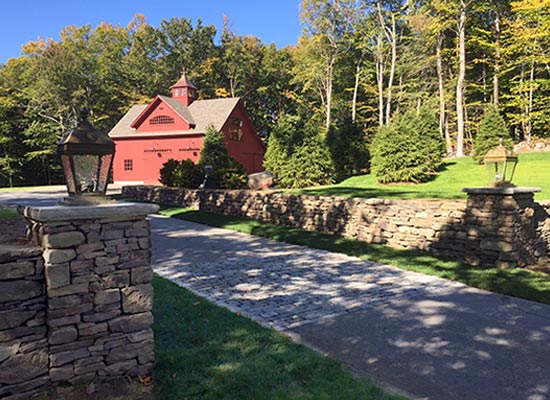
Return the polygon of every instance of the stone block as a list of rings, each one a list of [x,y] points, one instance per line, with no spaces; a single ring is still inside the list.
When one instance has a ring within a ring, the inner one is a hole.
[[[48,338],[50,345],[57,345],[72,342],[78,338],[78,334],[77,330],[75,326],[71,325],[72,326],[66,326],[50,329],[49,334],[49,338]]]
[[[36,311],[13,310],[6,311],[0,312],[0,329],[4,330],[9,329],[20,326],[25,324],[25,322],[35,317],[37,313]]]
[[[150,311],[153,305],[153,286],[148,284],[133,286],[121,289],[122,295],[122,306],[124,313],[132,314]]]
[[[48,370],[48,358],[46,350],[44,349],[28,353],[20,354],[10,357],[3,362],[0,371],[0,384],[14,384],[28,381],[41,375],[47,374]]]
[[[104,289],[116,288],[120,288],[129,286],[130,282],[130,275],[129,271],[123,270],[109,273],[101,278],[101,287]]]
[[[74,260],[69,263],[71,272],[79,272],[93,269],[95,264],[94,265],[94,260],[90,259],[91,260],[87,260],[77,259],[79,260]]]
[[[46,249],[43,253],[43,257],[46,264],[60,264],[65,263],[72,260],[76,257],[76,251],[72,249]]]
[[[139,267],[131,269],[131,281],[132,285],[142,284],[145,283],[149,283],[152,281],[153,277],[153,271],[151,267],[149,266],[145,266],[147,267]]]
[[[39,281],[15,280],[17,281],[0,282],[0,303],[19,300],[27,300],[44,294],[44,284]]]
[[[119,302],[121,298],[119,289],[108,289],[97,292],[94,297],[94,305],[98,305],[115,303]]]
[[[26,277],[31,276],[35,274],[35,263],[30,261],[18,261],[20,262],[15,262],[0,264],[0,275],[3,280],[17,279]]]
[[[46,248],[55,248],[59,249],[66,248],[70,248],[80,244],[84,242],[86,238],[82,232],[76,231],[71,231],[67,232],[61,232],[53,234],[49,233],[43,236],[42,246]]]
[[[9,357],[15,356],[18,352],[20,348],[21,344],[18,342],[14,343],[8,344],[0,344],[0,363],[7,359]]]
[[[107,323],[105,322],[100,322],[98,323],[82,323],[78,325],[78,331],[80,336],[91,336],[99,334],[107,331],[108,327]]]
[[[64,365],[76,360],[88,357],[89,353],[87,349],[83,348],[67,351],[50,354],[50,364],[52,367],[56,367]]]
[[[88,302],[89,303],[84,303],[73,307],[63,308],[58,308],[54,310],[48,310],[48,317],[50,320],[59,318],[68,317],[85,313],[91,311],[94,307],[92,303]]]
[[[97,251],[102,250],[104,246],[101,242],[93,242],[95,243],[90,243],[79,245],[76,249],[77,254],[82,255],[80,254],[85,254]]]
[[[117,230],[113,229],[103,229],[102,233],[101,234],[101,239],[104,240],[108,240],[119,239],[124,238],[124,230],[120,229]]]
[[[120,258],[118,255],[114,255],[116,256],[111,256],[99,257],[95,259],[95,264],[97,267],[101,267],[110,265],[114,265],[118,263]]]
[[[81,316],[79,315],[70,315],[72,316],[67,316],[53,319],[49,318],[48,319],[48,326],[51,328],[55,328],[63,326],[75,324],[80,322],[81,320]]]
[[[113,319],[108,322],[109,328],[111,332],[122,332],[127,333],[144,330],[150,328],[152,325],[154,320],[151,312],[144,312],[144,313],[128,315],[124,315]]]
[[[61,367],[55,368],[50,368],[49,372],[50,378],[52,382],[57,382],[68,381],[75,376],[74,370],[72,364],[69,364],[69,365]]]
[[[105,369],[105,363],[101,361],[96,361],[98,362],[88,364],[86,365],[79,366],[75,365],[74,370],[75,374],[78,375],[85,375],[87,374]]]
[[[58,288],[48,290],[48,296],[50,297],[65,296],[73,294],[81,294],[88,293],[89,289],[89,283],[84,282],[84,283],[73,284]]]
[[[61,287],[66,286],[70,284],[70,274],[69,263],[59,264],[47,265],[45,269],[45,275],[47,287],[49,289],[55,289]]]
[[[119,308],[110,311],[100,312],[94,312],[88,315],[83,315],[82,318],[84,322],[100,322],[109,320],[123,313],[122,312]]]
[[[131,360],[119,362],[109,365],[105,368],[104,373],[108,376],[117,376],[124,375],[128,373],[133,369],[137,367],[137,360]]]

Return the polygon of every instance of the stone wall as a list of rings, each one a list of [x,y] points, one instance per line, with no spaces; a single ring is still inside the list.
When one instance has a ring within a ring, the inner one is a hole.
[[[484,194],[470,196],[469,201],[429,200],[392,200],[299,195],[266,191],[200,191],[149,186],[123,187],[123,196],[139,200],[190,207],[205,211],[240,217],[246,217],[281,225],[334,234],[371,243],[378,243],[401,249],[417,249],[460,260],[464,260],[474,265],[496,265],[500,267],[521,267],[547,259],[550,240],[550,229],[548,215],[543,207],[534,202],[532,193],[501,193],[491,196]]]
[[[49,379],[48,372],[47,331],[45,324],[46,316],[46,297],[44,275],[44,268],[40,247],[18,246],[0,246],[0,398],[5,398],[12,395],[28,393],[48,383]]]
[[[10,256],[0,256],[0,329],[0,398],[10,398],[46,385],[62,382],[79,383],[101,378],[150,375],[153,367],[154,357],[152,301],[153,297],[149,223],[144,217],[158,208],[147,205],[122,205],[109,206],[24,208],[20,211],[29,221],[28,238],[38,246],[29,248],[22,253],[11,247]]]

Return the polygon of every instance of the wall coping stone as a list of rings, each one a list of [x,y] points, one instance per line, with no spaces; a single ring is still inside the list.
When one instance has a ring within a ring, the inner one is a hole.
[[[495,195],[510,195],[532,193],[536,193],[541,192],[541,187],[472,187],[470,188],[462,188],[461,191],[470,194]]]
[[[142,216],[158,212],[159,206],[155,204],[123,202],[118,202],[114,204],[109,204],[77,206],[65,206],[61,205],[40,207],[22,206],[18,208],[18,212],[27,218],[37,221],[43,222],[76,220],[91,219],[98,219],[114,217],[133,217]]]

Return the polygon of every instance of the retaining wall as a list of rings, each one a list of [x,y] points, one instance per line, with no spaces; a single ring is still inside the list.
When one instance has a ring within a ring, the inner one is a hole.
[[[123,196],[141,201],[146,201],[183,206],[226,215],[251,218],[276,224],[339,235],[371,243],[378,243],[401,249],[417,249],[468,262],[474,265],[496,265],[500,267],[522,267],[547,260],[548,256],[549,220],[547,210],[533,200],[533,193],[523,193],[470,196],[467,201],[429,200],[392,200],[299,195],[266,191],[233,191],[211,190],[202,191],[149,186],[128,186],[123,188]]]

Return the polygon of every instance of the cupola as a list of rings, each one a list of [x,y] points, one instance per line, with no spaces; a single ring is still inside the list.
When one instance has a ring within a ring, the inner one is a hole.
[[[171,87],[172,93],[172,98],[177,99],[182,102],[185,106],[189,106],[197,97],[197,89],[187,78],[186,74],[186,70],[187,69],[183,68],[181,78]]]

